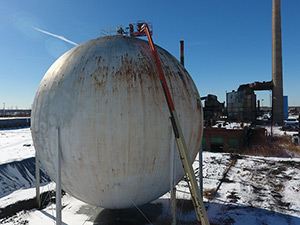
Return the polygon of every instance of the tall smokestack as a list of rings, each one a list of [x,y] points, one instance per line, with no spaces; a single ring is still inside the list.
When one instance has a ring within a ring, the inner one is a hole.
[[[273,83],[272,100],[272,108],[273,122],[283,126],[284,115],[283,102],[283,92],[282,69],[282,52],[281,29],[281,11],[280,0],[273,0],[272,19],[272,79]]]
[[[180,61],[183,66],[184,66],[184,42],[182,39],[180,42]]]

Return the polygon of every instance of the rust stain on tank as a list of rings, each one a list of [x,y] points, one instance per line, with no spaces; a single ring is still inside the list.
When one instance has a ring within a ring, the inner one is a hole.
[[[154,157],[152,164],[152,171],[153,171],[155,167],[156,157]]]
[[[119,173],[118,171],[120,170],[116,169],[112,169],[112,175],[115,177],[117,177]]]
[[[103,81],[99,81],[99,80],[95,75],[94,79],[95,85],[100,88],[103,86],[104,82]]]

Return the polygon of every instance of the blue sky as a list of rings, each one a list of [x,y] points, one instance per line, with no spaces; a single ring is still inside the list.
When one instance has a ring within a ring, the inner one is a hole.
[[[152,21],[154,29],[153,39],[155,43],[164,48],[179,59],[179,40],[185,40],[185,65],[197,86],[201,97],[211,93],[217,95],[220,101],[224,101],[226,91],[236,90],[240,84],[258,81],[270,81],[272,76],[271,21],[272,0],[228,0],[154,1],[100,1],[88,0],[84,1],[68,0],[61,1],[49,0],[0,0],[0,7],[0,95],[0,109],[5,102],[5,108],[30,108],[36,91],[43,76],[54,61],[65,52],[74,47],[71,43],[62,40],[39,31],[36,28],[58,35],[62,36],[71,41],[79,44],[99,36],[100,28],[116,25],[124,25],[139,20]],[[282,0],[283,70],[284,95],[289,95],[289,105],[300,105],[300,11],[300,0]],[[258,99],[264,99],[263,105],[269,105],[270,99],[269,91],[257,92]]]

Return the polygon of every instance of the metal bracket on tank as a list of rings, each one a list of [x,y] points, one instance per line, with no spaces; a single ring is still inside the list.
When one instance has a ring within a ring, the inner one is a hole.
[[[123,25],[118,25],[106,27],[100,29],[100,36],[109,36],[118,35],[135,37],[146,36],[146,34],[142,29],[143,24],[145,24],[145,22],[143,21],[137,21],[137,23],[131,23],[127,26],[124,29]],[[153,33],[153,26],[151,22],[147,22],[149,29],[150,34],[152,35]]]

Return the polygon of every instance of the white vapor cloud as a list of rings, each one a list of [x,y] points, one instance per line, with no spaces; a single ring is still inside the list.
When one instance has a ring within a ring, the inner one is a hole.
[[[74,45],[77,46],[78,44],[65,38],[65,37],[51,33],[35,27],[32,28],[40,32],[54,37],[64,41],[66,42]]]

